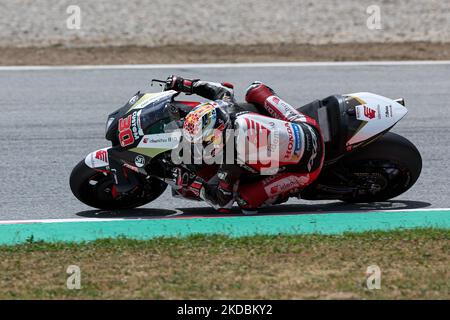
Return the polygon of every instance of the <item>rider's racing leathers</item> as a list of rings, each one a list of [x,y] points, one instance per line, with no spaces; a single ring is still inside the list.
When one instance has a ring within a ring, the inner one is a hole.
[[[256,209],[262,205],[286,200],[290,194],[297,192],[313,182],[318,176],[322,168],[324,157],[324,144],[320,129],[315,120],[299,112],[289,104],[278,97],[272,89],[259,82],[255,82],[247,89],[246,96],[247,102],[263,108],[270,114],[271,118],[260,115],[256,115],[245,111],[240,111],[239,105],[235,102],[233,87],[228,83],[217,83],[197,80],[191,81],[183,78],[179,87],[172,86],[171,89],[199,95],[207,99],[220,102],[221,107],[229,113],[231,120],[231,126],[237,131],[237,135],[251,137],[255,135],[257,140],[262,128],[269,130],[277,129],[279,133],[279,147],[280,157],[278,165],[279,169],[276,173],[266,176],[262,175],[258,181],[249,183],[239,183],[239,178],[243,172],[250,170],[255,171],[260,171],[264,169],[264,165],[258,162],[246,163],[222,164],[217,174],[218,180],[213,184],[205,184],[202,194],[206,201],[213,205],[217,209],[227,210],[231,207],[235,199],[244,210]],[[238,194],[237,199],[232,198],[234,194]],[[259,141],[254,142],[259,145]]]

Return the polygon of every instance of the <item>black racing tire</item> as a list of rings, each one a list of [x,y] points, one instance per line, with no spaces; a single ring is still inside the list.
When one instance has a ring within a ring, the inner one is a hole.
[[[143,176],[130,171],[129,174],[135,174],[137,179],[142,183],[133,191],[127,194],[117,198],[113,197],[111,192],[113,184],[113,181],[110,173],[105,173],[97,171],[87,166],[83,159],[74,168],[70,176],[70,187],[75,197],[86,205],[103,210],[116,210],[136,208],[144,205],[156,199],[165,191],[167,184],[157,179],[153,178],[148,180]]]
[[[372,194],[359,194],[343,199],[344,201],[354,203],[364,203],[385,201],[396,197],[402,194],[412,187],[416,182],[420,175],[422,167],[422,159],[419,151],[409,140],[395,133],[388,132],[377,140],[366,146],[350,154],[343,159],[345,167],[349,169],[354,174],[362,176],[366,175],[381,180],[379,191]]]

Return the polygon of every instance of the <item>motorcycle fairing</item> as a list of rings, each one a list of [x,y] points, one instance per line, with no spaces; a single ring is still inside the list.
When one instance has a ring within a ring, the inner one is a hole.
[[[391,99],[378,95],[366,92],[360,92],[344,95],[350,108],[354,108],[354,120],[358,121],[358,127],[354,127],[346,144],[349,147],[368,140],[387,130],[393,126],[405,116],[407,112],[407,109],[399,103]]]
[[[178,94],[177,92],[173,90],[168,90],[170,91],[166,91],[157,93],[146,93],[144,94],[137,100],[132,104],[127,112],[128,113],[132,110],[136,110],[143,109],[151,105],[151,104],[156,105],[163,101],[166,102],[167,100],[171,100],[173,96]]]
[[[107,170],[109,167],[109,154],[108,150],[112,148],[110,147],[106,148],[103,148],[90,153],[85,157],[85,164],[89,167],[93,169],[98,169]]]
[[[90,153],[85,157],[85,164],[89,167],[101,171],[110,171],[110,160],[114,160],[117,161],[125,167],[136,172],[141,173],[146,175],[147,173],[144,167],[150,160],[149,158],[143,157],[139,154],[134,152],[130,152],[130,150],[124,150],[120,148],[114,147],[109,147],[107,148],[103,148]]]
[[[145,135],[140,141],[137,147],[130,149],[130,151],[145,155],[152,158],[156,156],[161,153],[174,149],[178,147],[181,140],[182,133],[181,130],[165,133],[161,133]]]
[[[158,133],[158,126],[153,126],[161,120],[165,118],[170,118],[166,106],[172,101],[174,96],[178,95],[178,92],[172,90],[158,93],[136,93],[124,106],[108,116],[108,123],[112,119],[114,119],[108,126],[106,137],[109,140],[115,145],[123,144],[119,136],[120,124],[129,126],[124,129],[131,129],[136,133],[136,132],[140,135],[133,137],[134,141],[130,144],[126,143],[125,147],[130,148],[135,147],[139,142],[141,138],[144,134],[152,133],[151,130],[156,131],[154,133]],[[137,114],[138,116],[138,121],[134,121],[131,128],[129,128],[130,121],[131,122]],[[128,119],[131,115],[132,119]]]

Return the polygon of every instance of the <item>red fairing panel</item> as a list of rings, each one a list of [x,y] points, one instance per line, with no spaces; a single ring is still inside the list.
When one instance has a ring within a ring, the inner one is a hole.
[[[188,106],[189,107],[193,108],[199,105],[202,102],[190,101],[178,101],[184,105]]]

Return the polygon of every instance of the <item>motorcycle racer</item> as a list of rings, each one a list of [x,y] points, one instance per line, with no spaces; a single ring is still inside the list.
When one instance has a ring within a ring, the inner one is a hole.
[[[235,100],[232,84],[185,79],[178,76],[171,76],[166,80],[165,90],[173,90],[189,94],[196,94],[214,102],[201,104],[193,109],[185,118],[182,136],[192,143],[200,137],[203,147],[211,146],[219,152],[223,149],[215,147],[223,144],[226,140],[225,133],[226,129],[233,129],[237,131],[237,135],[251,140],[255,136],[255,142],[258,146],[262,144],[260,132],[277,130],[282,133],[279,138],[280,151],[282,155],[275,173],[266,177],[262,176],[258,181],[239,185],[239,178],[242,173],[248,171],[260,171],[265,169],[264,164],[258,162],[251,163],[246,160],[242,163],[222,163],[217,173],[217,178],[200,185],[197,180],[191,184],[200,189],[201,197],[219,211],[227,213],[236,200],[243,211],[253,211],[263,205],[287,200],[290,194],[297,192],[313,182],[318,176],[322,168],[324,157],[324,144],[320,129],[316,121],[299,112],[289,104],[281,99],[271,88],[260,82],[253,82],[246,91],[245,101],[264,109],[272,117],[258,116],[249,117],[249,112],[241,110]],[[235,193],[239,196],[234,199]]]

